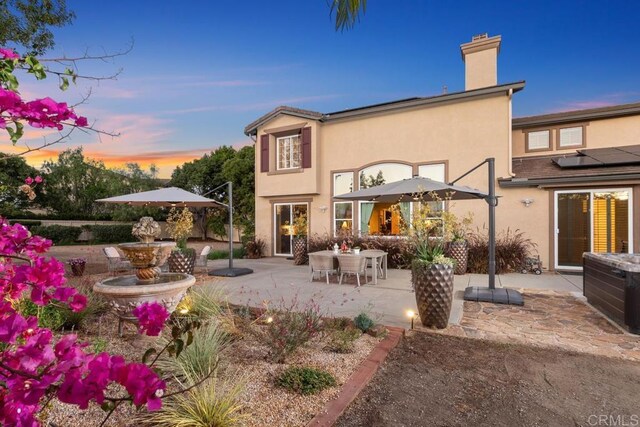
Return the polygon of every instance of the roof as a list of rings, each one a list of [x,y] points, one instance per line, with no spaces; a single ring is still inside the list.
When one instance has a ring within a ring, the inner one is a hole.
[[[472,98],[509,92],[507,91],[511,90],[515,92],[522,90],[525,85],[524,81],[517,82],[466,91],[457,92],[427,97],[415,97],[402,99],[393,101],[327,113],[323,113],[286,106],[281,106],[262,116],[245,127],[244,131],[246,135],[256,135],[258,127],[281,114],[290,115],[324,122],[363,115],[387,112],[403,109],[412,108],[433,104],[437,104],[447,102],[458,102],[465,101]]]
[[[562,157],[577,157],[577,154],[572,156],[543,156],[514,158],[512,162],[513,178],[502,178],[498,180],[501,187],[526,187],[567,183],[640,179],[640,165],[605,165],[575,168],[562,168],[553,160]]]
[[[149,205],[154,206],[182,206],[201,207],[224,206],[224,205],[214,200],[198,195],[177,187],[170,187],[160,189],[135,193],[96,200],[97,202],[143,206]]]
[[[609,118],[621,117],[640,114],[640,103],[634,103],[596,108],[569,111],[550,114],[522,117],[512,119],[512,127],[515,129],[537,126],[541,126],[588,120],[593,120]]]

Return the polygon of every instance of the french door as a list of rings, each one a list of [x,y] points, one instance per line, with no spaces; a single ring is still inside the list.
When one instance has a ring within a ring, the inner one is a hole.
[[[301,215],[307,218],[308,207],[308,203],[274,203],[274,255],[292,256],[292,242],[294,231],[294,219]]]
[[[595,252],[599,253],[608,252],[632,252],[633,245],[632,220],[632,192],[630,188],[617,189],[556,191],[555,196],[555,269],[561,269],[578,270],[582,268],[582,253],[587,252]]]

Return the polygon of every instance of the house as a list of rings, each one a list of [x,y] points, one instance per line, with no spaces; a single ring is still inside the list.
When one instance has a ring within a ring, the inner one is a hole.
[[[311,233],[335,233],[340,230],[397,236],[401,217],[410,217],[409,213],[381,203],[337,201],[334,197],[360,188],[419,175],[446,182],[453,180],[489,157],[494,157],[500,202],[496,212],[497,230],[518,229],[536,243],[545,267],[552,269],[575,269],[580,267],[582,251],[588,250],[616,252],[638,250],[640,225],[633,214],[634,200],[640,200],[640,144],[640,121],[640,104],[628,105],[512,119],[512,100],[525,86],[524,81],[498,84],[497,64],[502,37],[481,35],[460,46],[465,68],[465,91],[429,97],[416,97],[329,113],[323,113],[284,106],[278,107],[245,127],[245,133],[256,141],[256,234],[267,240],[269,255],[289,255],[291,251],[291,224],[298,215],[306,213]],[[472,212],[476,225],[481,226],[487,221],[487,204],[477,201],[459,201],[448,205],[458,215]],[[486,190],[488,177],[484,167],[464,178],[460,184]]]

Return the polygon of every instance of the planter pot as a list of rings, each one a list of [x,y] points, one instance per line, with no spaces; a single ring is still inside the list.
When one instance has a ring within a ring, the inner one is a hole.
[[[456,241],[448,243],[447,256],[455,260],[454,274],[458,275],[462,275],[466,274],[468,259],[468,243],[465,241]]]
[[[417,306],[422,324],[427,327],[434,327],[438,329],[443,329],[447,327],[452,305],[453,293],[453,283],[454,275],[452,266],[439,264],[425,265],[415,261],[412,266],[412,281],[415,292]]]
[[[71,264],[71,269],[73,276],[74,276],[78,277],[83,276],[85,270],[86,264],[73,264],[72,266]]]
[[[295,236],[293,239],[293,256],[295,265],[303,265],[308,264],[308,259],[307,240],[306,236]]]
[[[185,249],[187,250],[179,251],[181,250],[172,251],[167,261],[169,268],[169,272],[179,273],[183,273],[187,274],[192,275],[194,271],[196,258],[196,253],[194,249]]]

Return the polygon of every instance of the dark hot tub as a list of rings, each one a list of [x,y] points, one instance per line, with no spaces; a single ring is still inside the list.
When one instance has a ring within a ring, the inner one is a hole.
[[[640,254],[597,253],[584,253],[583,258],[583,292],[588,302],[617,323],[634,334],[640,334]]]

